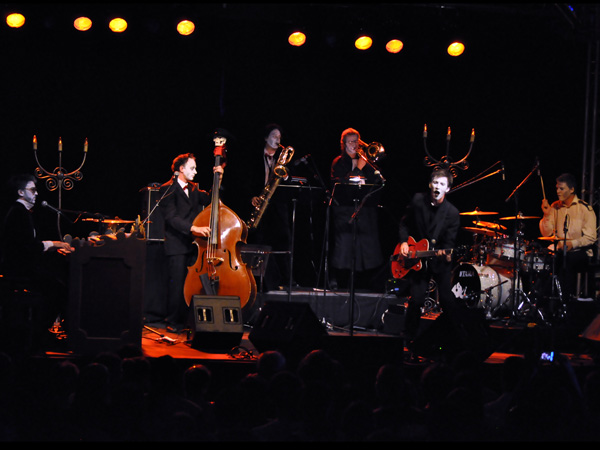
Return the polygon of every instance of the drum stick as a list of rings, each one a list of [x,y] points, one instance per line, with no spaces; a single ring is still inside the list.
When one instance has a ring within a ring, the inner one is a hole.
[[[546,198],[544,186],[543,179],[540,175],[541,187],[542,185],[543,199],[545,200]]]

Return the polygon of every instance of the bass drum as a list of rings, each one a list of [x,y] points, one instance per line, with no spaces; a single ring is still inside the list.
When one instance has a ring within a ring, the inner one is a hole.
[[[502,268],[494,268],[484,265],[461,264],[453,270],[452,286],[452,290],[456,298],[465,300],[467,307],[474,309],[484,309],[489,315],[500,306],[503,305],[511,293],[514,283],[511,272]]]

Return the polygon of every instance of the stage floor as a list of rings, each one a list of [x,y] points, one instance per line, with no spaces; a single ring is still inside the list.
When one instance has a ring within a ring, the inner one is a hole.
[[[347,292],[328,292],[300,289],[292,292],[282,291],[269,292],[258,296],[254,312],[232,344],[229,339],[219,348],[205,348],[201,339],[194,341],[192,332],[171,333],[162,327],[146,324],[141,332],[141,347],[143,354],[151,358],[172,357],[184,368],[197,364],[206,364],[223,384],[256,371],[257,358],[262,350],[280,349],[285,353],[292,367],[298,362],[300,357],[312,348],[323,348],[344,365],[348,372],[371,379],[382,364],[393,362],[413,368],[418,372],[433,361],[453,356],[464,349],[475,351],[490,372],[490,382],[500,375],[499,367],[508,357],[515,355],[538,359],[543,351],[564,355],[575,369],[586,371],[596,366],[599,340],[596,333],[589,338],[581,336],[596,315],[592,305],[581,305],[581,311],[573,310],[579,332],[560,326],[541,325],[526,318],[506,318],[486,321],[480,311],[471,309],[465,317],[464,324],[468,337],[466,341],[457,341],[451,338],[441,313],[432,310],[423,315],[416,348],[419,360],[411,359],[403,333],[403,307],[405,299],[392,295],[361,292],[354,293],[354,326],[350,328],[351,294]],[[272,312],[272,308],[289,315],[296,325],[288,330],[261,330],[262,319]],[[77,354],[68,349],[68,338],[46,352],[44,356],[50,358],[70,358],[81,361],[88,361],[92,356]]]

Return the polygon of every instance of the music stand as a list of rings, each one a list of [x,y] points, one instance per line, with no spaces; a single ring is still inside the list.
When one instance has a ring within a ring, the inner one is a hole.
[[[275,194],[277,196],[279,201],[283,200],[292,202],[292,229],[290,243],[290,247],[288,252],[278,252],[280,253],[289,253],[290,268],[289,269],[288,292],[288,301],[291,301],[292,284],[293,280],[294,254],[295,229],[296,223],[296,209],[298,200],[305,200],[306,198],[303,194],[307,194],[310,201],[312,192],[313,191],[321,191],[323,188],[300,184],[279,184],[278,189]]]
[[[335,183],[332,195],[332,200],[335,199],[336,205],[341,207],[348,206],[354,206],[354,212],[348,223],[352,225],[352,232],[350,288],[350,321],[349,334],[353,336],[354,320],[354,308],[355,288],[354,284],[356,255],[356,224],[360,217],[360,213],[363,207],[368,206],[377,206],[380,195],[375,196],[371,195],[379,191],[375,188],[383,185],[375,184],[341,183]]]

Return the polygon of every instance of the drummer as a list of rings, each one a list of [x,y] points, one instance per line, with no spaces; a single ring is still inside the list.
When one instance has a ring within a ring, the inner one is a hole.
[[[546,197],[542,201],[541,208],[544,214],[539,224],[540,231],[543,237],[555,237],[548,248],[556,253],[555,267],[563,295],[563,300],[567,301],[578,296],[577,287],[577,274],[587,272],[593,252],[593,247],[597,239],[597,221],[594,209],[575,194],[576,186],[576,179],[571,173],[564,173],[556,178],[556,191],[558,199],[550,205]]]

